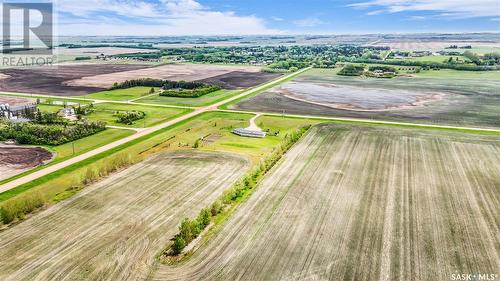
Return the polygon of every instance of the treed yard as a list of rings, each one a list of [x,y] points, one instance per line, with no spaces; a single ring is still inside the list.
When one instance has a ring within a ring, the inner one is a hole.
[[[412,280],[449,280],[452,273],[487,272],[498,272],[499,223],[498,225],[500,170],[500,138],[431,131],[415,131],[393,128],[353,127],[342,125],[322,125],[313,130],[285,156],[285,161],[267,177],[252,196],[233,215],[187,262],[174,266],[161,266],[152,280]]]

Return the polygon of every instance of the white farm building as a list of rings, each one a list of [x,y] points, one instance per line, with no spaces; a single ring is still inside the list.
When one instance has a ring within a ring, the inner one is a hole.
[[[266,135],[266,133],[261,131],[246,129],[242,128],[238,128],[233,130],[233,133],[240,136],[249,137],[260,138],[264,138]]]

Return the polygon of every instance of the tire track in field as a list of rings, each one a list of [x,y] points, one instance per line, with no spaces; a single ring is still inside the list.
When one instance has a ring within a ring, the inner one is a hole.
[[[20,224],[0,233],[0,261],[0,280],[114,280],[139,279],[148,274],[156,265],[156,256],[175,233],[179,222],[183,217],[196,215],[199,210],[209,204],[225,189],[238,179],[248,166],[248,161],[234,155],[196,152],[178,152],[158,155],[142,163],[131,167],[87,188],[74,197],[51,208]]]
[[[281,164],[273,169],[250,198],[238,208],[227,222],[184,263],[173,266],[158,265],[157,271],[151,274],[152,280],[434,280],[448,279],[457,269],[466,272],[498,272],[498,212],[500,172],[499,140],[494,138],[488,142],[477,140],[456,140],[445,133],[410,132],[399,129],[380,129],[334,125],[322,125],[315,128],[286,154]]]

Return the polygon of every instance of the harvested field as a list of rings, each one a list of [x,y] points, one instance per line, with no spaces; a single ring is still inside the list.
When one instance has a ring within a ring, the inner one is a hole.
[[[277,78],[282,75],[277,73],[257,72],[252,72],[234,71],[229,73],[216,76],[206,79],[201,80],[199,81],[218,85],[225,89],[241,89],[253,87],[264,83],[273,79]]]
[[[43,148],[39,147],[25,147],[9,145],[0,145],[0,180],[6,179],[43,164],[48,162],[53,158],[53,154],[47,150]]]
[[[98,48],[56,48],[56,53],[59,55],[87,56],[95,57],[102,54],[109,56],[121,54],[142,53],[156,52],[158,50],[150,49],[124,48],[122,47],[100,47]]]
[[[291,82],[281,85],[231,106],[230,108],[248,111],[282,113],[339,117],[375,119],[382,120],[407,122],[416,121],[423,123],[464,126],[478,126],[496,128],[500,128],[500,86],[498,73],[483,72],[473,75],[468,72],[450,71],[431,73],[420,73],[413,77],[400,77],[389,79],[350,77],[336,75],[335,70],[326,70],[314,69],[296,78]]]
[[[191,81],[200,80],[225,74],[236,71],[249,72],[259,72],[261,68],[244,66],[240,67],[232,66],[210,65],[202,64],[187,64],[183,65],[177,64],[169,64],[155,67],[119,72],[104,74],[97,74],[92,76],[82,77],[66,82],[65,84],[73,86],[89,86],[99,88],[108,88],[116,82],[121,82],[127,80],[145,78],[150,78],[172,80],[180,80]]]
[[[145,279],[157,266],[156,256],[176,232],[179,221],[185,217],[192,217],[210,203],[236,180],[244,171],[249,164],[245,159],[229,154],[219,154],[186,151],[158,155],[142,163],[120,172],[101,182],[87,188],[73,198],[46,210],[27,221],[0,232],[0,280],[136,280]]]
[[[0,83],[0,91],[15,92],[35,94],[46,94],[64,96],[78,96],[87,94],[93,92],[102,91],[104,87],[100,87],[89,84],[83,84],[76,86],[69,86],[64,83],[65,81],[77,79],[88,76],[148,68],[150,66],[144,65],[134,65],[130,64],[126,65],[112,64],[70,64],[66,65],[59,65],[56,67],[50,67],[11,69],[4,69],[0,70],[0,75],[10,77],[2,79],[2,83]]]
[[[255,192],[210,239],[193,254],[188,261],[175,266],[161,266],[150,280],[449,280],[452,273],[498,273],[500,260],[498,246],[500,242],[498,214],[500,203],[500,138],[493,137],[391,128],[359,127],[340,125],[321,125],[316,127],[286,155],[283,162],[267,176]]]
[[[392,49],[399,50],[441,50],[452,45],[463,46],[467,45],[471,45],[475,47],[500,47],[500,42],[482,41],[473,41],[475,40],[467,41],[449,41],[443,40],[439,41],[423,40],[381,40],[371,46],[387,46]]]

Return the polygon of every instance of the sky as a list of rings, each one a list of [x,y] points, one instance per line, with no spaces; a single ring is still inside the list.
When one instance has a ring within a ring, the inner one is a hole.
[[[177,35],[230,35],[309,34],[388,33],[464,32],[500,32],[500,0],[350,0],[346,1],[328,0],[58,0],[55,4],[58,25],[57,31],[59,35],[125,35],[144,36]],[[33,2],[28,0],[11,0],[7,2]]]

